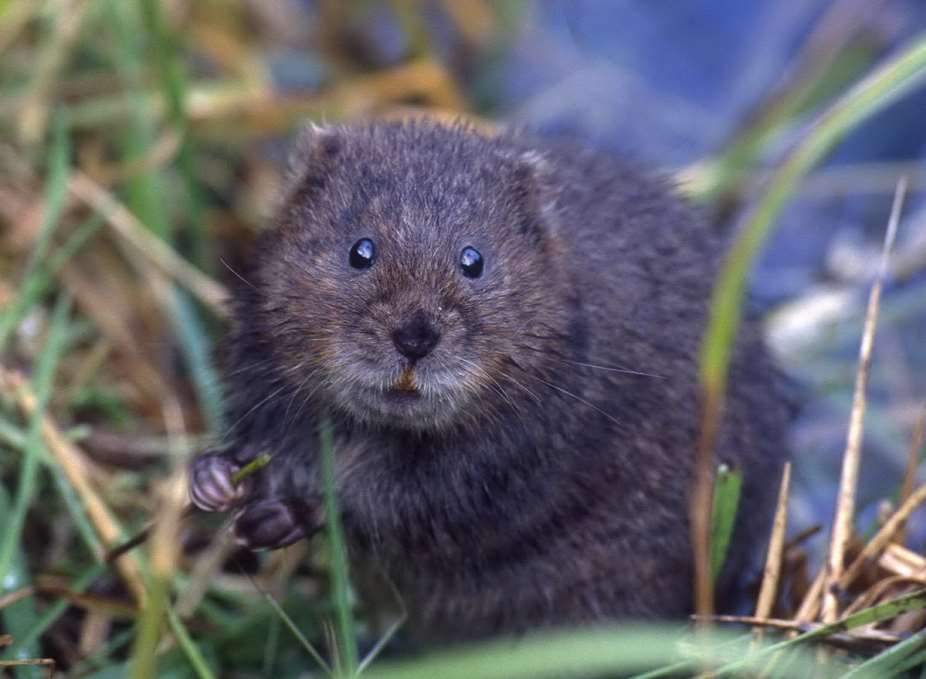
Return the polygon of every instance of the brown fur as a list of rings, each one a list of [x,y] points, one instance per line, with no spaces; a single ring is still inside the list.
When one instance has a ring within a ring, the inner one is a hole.
[[[278,547],[314,530],[319,520],[315,426],[324,413],[335,423],[339,494],[353,558],[382,569],[401,591],[416,631],[439,640],[614,619],[680,616],[692,607],[687,503],[698,422],[696,363],[711,287],[724,242],[661,181],[613,157],[573,145],[505,134],[491,139],[466,130],[419,122],[370,124],[311,131],[297,153],[293,181],[275,227],[262,238],[236,297],[235,323],[226,344],[232,428],[227,449],[197,461],[192,486],[207,509],[238,508],[238,535],[251,545]],[[748,319],[741,332],[717,455],[745,472],[743,505],[729,561],[728,573],[742,572],[767,525],[770,495],[782,459],[788,414],[778,376],[761,344],[756,324]],[[213,482],[264,449],[274,453],[274,462],[247,488],[245,503],[222,494],[227,484]],[[392,333],[415,316],[440,339],[425,357],[411,362],[398,351]],[[360,237],[374,240],[377,256],[369,270],[348,265],[349,249]],[[461,275],[458,257],[466,245],[481,251],[486,269],[477,280]]]

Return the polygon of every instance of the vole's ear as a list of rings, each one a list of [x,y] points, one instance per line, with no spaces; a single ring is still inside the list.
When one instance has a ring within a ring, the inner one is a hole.
[[[313,192],[324,187],[331,164],[341,151],[343,144],[343,131],[336,126],[320,125],[312,123],[304,128],[299,135],[289,158],[286,186],[288,187],[286,193],[289,198],[298,197],[306,197]]]
[[[524,218],[521,224],[521,232],[539,237],[544,233],[554,228],[556,221],[555,216],[557,195],[550,162],[542,153],[532,150],[519,152],[515,158],[514,178],[515,198]]]

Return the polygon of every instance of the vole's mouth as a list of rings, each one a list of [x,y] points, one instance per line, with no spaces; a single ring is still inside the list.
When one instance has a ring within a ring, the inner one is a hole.
[[[409,393],[418,393],[419,391],[415,374],[412,367],[408,366],[403,369],[401,373],[389,389],[388,392]]]
[[[451,366],[440,366],[404,363],[386,370],[386,374],[377,375],[375,370],[356,376],[352,382],[350,392],[343,392],[342,405],[352,414],[364,420],[379,422],[393,426],[412,429],[431,428],[453,420],[460,406],[468,397],[463,376]]]
[[[419,388],[413,368],[409,366],[404,368],[398,378],[385,392],[385,396],[389,401],[396,402],[412,402],[422,398],[422,394]]]

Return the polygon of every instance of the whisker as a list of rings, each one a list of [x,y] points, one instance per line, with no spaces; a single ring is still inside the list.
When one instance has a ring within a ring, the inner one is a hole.
[[[551,349],[540,348],[527,345],[520,345],[519,348],[524,349],[549,356],[568,364],[573,365],[606,371],[637,376],[648,377],[656,379],[665,379],[665,376],[617,366],[613,366],[572,360],[565,357],[560,353]],[[527,335],[533,337],[541,337],[539,336]]]
[[[220,261],[225,267],[229,271],[240,280],[247,285],[253,289],[256,289],[254,285],[249,282],[246,278],[237,271],[229,264],[226,261],[223,257],[219,257]]]
[[[623,427],[623,423],[612,415],[595,404],[556,384],[548,381],[537,375],[531,373],[526,370],[513,359],[509,357],[509,362],[520,370],[527,376],[534,379],[547,386],[557,391],[573,398],[579,402],[590,407],[616,424]]]

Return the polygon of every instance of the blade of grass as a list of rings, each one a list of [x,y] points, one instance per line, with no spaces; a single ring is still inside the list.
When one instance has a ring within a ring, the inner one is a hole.
[[[166,607],[166,593],[163,581],[159,578],[153,577],[148,569],[144,569],[145,595],[144,603],[138,620],[135,629],[133,648],[130,658],[128,676],[132,679],[152,679],[157,676],[157,649],[161,636],[161,627]]]
[[[70,151],[68,134],[62,118],[58,116],[55,120],[53,140],[49,151],[48,176],[45,186],[43,217],[40,229],[28,261],[23,279],[20,284],[20,292],[12,303],[0,314],[0,354],[2,354],[12,332],[34,302],[34,296],[25,293],[35,286],[34,280],[41,274],[41,264],[45,259],[53,234],[59,223],[64,209],[69,177],[69,159]]]
[[[189,225],[190,259],[201,268],[205,268],[209,261],[208,244],[204,235],[203,212],[197,180],[194,145],[190,134],[185,105],[187,97],[186,79],[181,60],[177,58],[176,36],[170,33],[163,20],[159,0],[142,0],[141,5],[143,22],[152,42],[152,48],[158,65],[168,118],[181,138],[177,159],[185,185],[185,203],[180,211]]]
[[[775,218],[803,176],[832,149],[845,134],[916,87],[926,75],[926,34],[920,34],[906,49],[862,80],[820,116],[774,174],[764,196],[746,220],[723,266],[712,296],[709,325],[702,345],[700,367],[701,386],[704,391],[722,393],[727,374],[730,353],[740,320],[740,309],[745,287],[746,275],[770,231]]]
[[[35,379],[37,401],[35,410],[30,417],[26,449],[20,463],[20,471],[15,500],[7,519],[5,532],[0,540],[0,580],[5,577],[10,568],[17,545],[20,541],[27,513],[37,490],[37,475],[42,445],[42,421],[50,395],[53,380],[65,341],[70,302],[66,295],[61,295],[54,309],[47,339],[38,360]]]
[[[55,603],[48,607],[28,630],[17,636],[16,641],[12,648],[13,652],[30,647],[60,618],[70,605],[68,601],[62,600]],[[107,568],[105,564],[95,564],[78,576],[71,588],[74,593],[83,593],[89,585],[104,573]]]
[[[327,663],[319,652],[309,640],[305,636],[292,619],[283,609],[271,594],[263,589],[255,579],[248,574],[248,578],[254,587],[264,598],[275,612],[278,620],[282,620],[293,635],[316,662],[323,670],[327,676],[332,676],[333,672],[331,666]]]
[[[155,143],[154,117],[142,105],[144,80],[141,39],[143,35],[136,9],[136,3],[110,0],[108,8],[117,37],[118,51],[113,65],[123,80],[127,89],[137,96],[132,97],[129,123],[121,136],[122,161],[126,163],[138,162]],[[164,189],[158,172],[151,170],[135,174],[127,183],[128,204],[132,210],[152,232],[169,242],[171,231],[164,207]]]
[[[178,644],[196,673],[200,679],[215,679],[215,675],[209,667],[203,655],[196,644],[193,640],[185,626],[171,606],[167,606],[166,610],[169,625]]]
[[[336,615],[336,625],[339,667],[341,676],[350,677],[356,676],[358,660],[352,609],[347,554],[336,494],[334,467],[333,434],[331,423],[326,418],[320,425],[320,453],[327,529],[330,552],[330,571]]]
[[[716,676],[731,674],[743,670],[758,657],[762,657],[782,651],[810,641],[824,638],[830,635],[849,631],[864,626],[879,623],[894,618],[907,612],[926,608],[926,590],[921,590],[857,612],[833,623],[823,625],[813,630],[784,641],[765,647],[748,658],[734,662],[714,670]]]
[[[62,246],[33,271],[21,284],[16,297],[0,316],[0,354],[14,328],[18,326],[29,310],[50,287],[54,276],[87,241],[104,222],[98,215],[93,215],[75,229]]]
[[[34,599],[30,596],[3,608],[0,612],[0,619],[4,632],[9,633],[13,638],[10,643],[36,623],[37,615]],[[30,585],[30,571],[26,555],[21,549],[14,553],[9,569],[0,579],[0,597],[7,592]],[[21,660],[40,656],[40,648],[34,643],[22,645],[15,653],[4,643],[0,643],[0,657]],[[10,513],[10,500],[5,487],[0,483],[0,535],[6,531],[6,520]],[[17,670],[17,677],[25,677],[27,670]]]
[[[731,352],[740,322],[747,275],[770,231],[776,217],[805,174],[829,152],[845,134],[917,86],[926,75],[926,34],[919,34],[907,48],[866,77],[817,118],[803,137],[772,176],[764,196],[747,217],[722,266],[710,300],[708,325],[701,346],[699,362],[699,377],[701,396],[701,433],[696,452],[694,483],[690,504],[692,546],[694,553],[696,608],[699,613],[709,613],[712,606],[709,553],[710,472],[712,468],[714,440],[723,406]]]
[[[619,628],[534,634],[514,640],[498,640],[431,654],[417,661],[383,663],[373,668],[365,675],[371,679],[470,679],[551,679],[562,677],[632,676],[636,679],[684,676],[695,666],[701,666],[732,657],[742,658],[739,664],[754,671],[761,670],[764,662],[759,653],[748,654],[749,638],[714,631],[697,644],[682,643],[676,626],[624,626]],[[795,670],[790,676],[804,678],[812,674],[814,666],[812,656],[798,651],[795,658]],[[660,668],[643,674],[632,674],[648,667]]]
[[[923,629],[860,664],[841,677],[841,679],[860,679],[864,678],[877,679],[885,679],[895,676],[901,676],[912,667],[923,661],[922,653],[916,653],[922,650],[926,644],[926,629]]]
[[[206,332],[201,318],[187,294],[174,286],[170,307],[172,324],[177,333],[186,362],[190,371],[197,398],[204,411],[209,431],[214,434],[224,432],[221,382],[215,370],[212,360],[212,344]]]
[[[719,576],[725,561],[736,518],[739,503],[742,480],[742,475],[740,471],[731,469],[726,464],[722,464],[718,466],[715,482],[711,520],[710,554],[711,576],[715,583]]]

